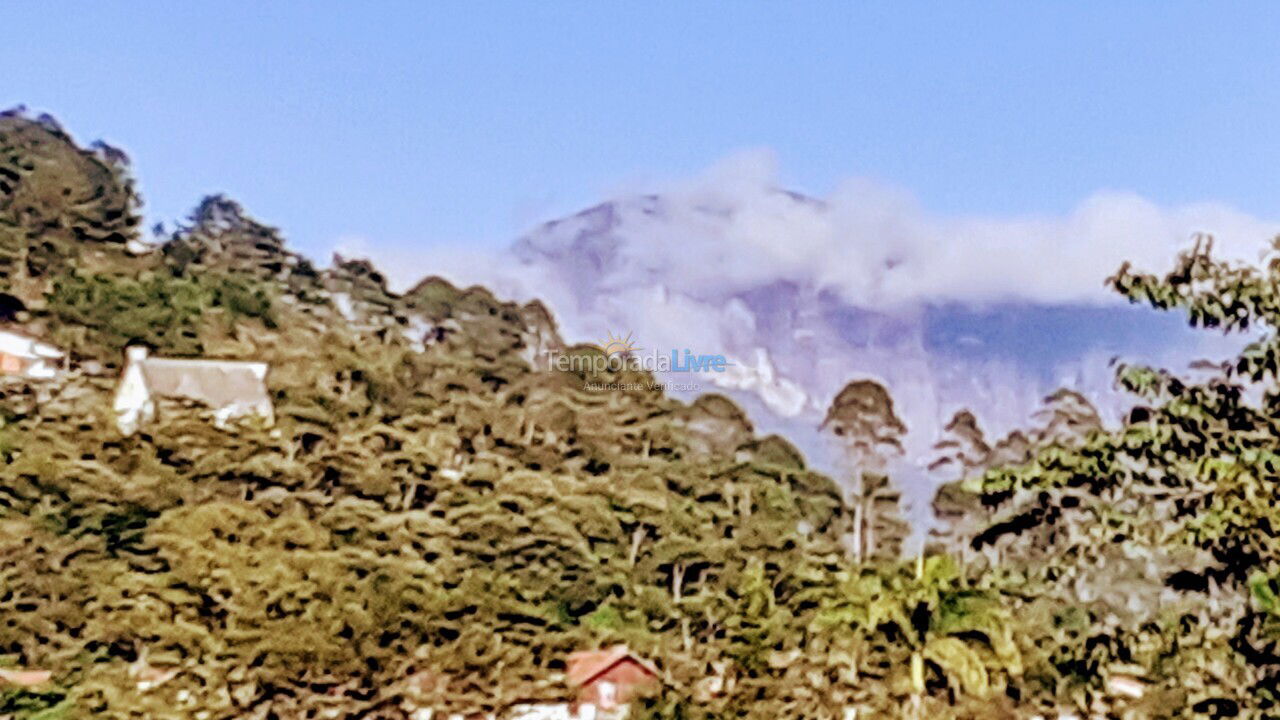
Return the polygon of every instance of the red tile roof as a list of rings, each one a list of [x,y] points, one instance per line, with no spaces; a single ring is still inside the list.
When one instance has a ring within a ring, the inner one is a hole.
[[[624,645],[618,645],[614,647],[596,650],[573,652],[568,659],[567,675],[570,685],[581,686],[587,684],[623,661],[630,660],[655,677],[659,676],[659,670],[650,663],[634,654]]]

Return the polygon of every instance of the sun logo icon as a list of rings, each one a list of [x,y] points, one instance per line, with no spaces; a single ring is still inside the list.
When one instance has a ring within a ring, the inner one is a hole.
[[[620,336],[616,336],[610,331],[607,340],[597,346],[604,352],[607,358],[614,355],[624,356],[638,349],[635,345],[633,339],[633,334],[629,332],[625,337]]]

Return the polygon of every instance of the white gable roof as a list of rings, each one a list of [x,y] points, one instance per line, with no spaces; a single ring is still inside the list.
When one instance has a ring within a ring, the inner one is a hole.
[[[61,359],[65,354],[56,347],[42,342],[28,335],[11,330],[0,329],[0,352],[19,357],[30,359]]]
[[[183,398],[200,401],[213,408],[270,406],[270,400],[264,380],[268,369],[266,363],[230,361],[163,358],[146,358],[140,364],[148,392],[153,396]]]

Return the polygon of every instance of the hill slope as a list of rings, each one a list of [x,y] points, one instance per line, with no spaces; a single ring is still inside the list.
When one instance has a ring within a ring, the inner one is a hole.
[[[53,668],[69,713],[116,717],[264,717],[330,711],[402,716],[416,701],[456,709],[502,708],[518,699],[563,696],[562,661],[574,649],[619,639],[662,659],[670,671],[719,660],[726,648],[707,654],[707,639],[732,633],[742,582],[798,583],[809,558],[835,558],[847,518],[834,484],[805,470],[797,454],[778,438],[756,438],[740,414],[667,399],[645,375],[591,377],[630,390],[586,391],[585,377],[537,366],[560,343],[550,317],[539,305],[503,303],[481,288],[461,290],[434,278],[396,295],[368,262],[341,260],[320,272],[229,199],[209,197],[178,232],[147,249],[134,231],[99,236],[79,231],[81,188],[44,203],[37,219],[18,204],[64,173],[82,183],[108,183],[102,198],[131,198],[126,171],[76,149],[66,136],[9,115],[4,138],[37,138],[14,146],[57,167],[23,175],[5,193],[6,226],[37,243],[50,261],[21,263],[3,290],[23,300],[21,318],[70,350],[79,364],[100,363],[107,377],[77,372],[50,387],[8,382],[0,499],[5,577],[0,651],[21,665]],[[162,354],[267,359],[279,422],[218,432],[193,408],[171,408],[136,437],[120,438],[107,412],[113,368],[130,342],[147,342]],[[160,689],[141,688],[135,680],[141,663],[178,672]],[[411,680],[425,671],[438,679],[427,698]],[[87,163],[97,173],[69,173]]]
[[[563,666],[569,652],[623,641],[659,667],[664,687],[633,709],[644,718],[867,717],[1020,718],[1070,713],[1120,718],[1274,715],[1280,666],[1276,649],[1280,555],[1273,514],[1277,457],[1277,262],[1261,269],[1220,263],[1199,246],[1164,278],[1122,270],[1111,284],[1134,302],[1186,310],[1194,325],[1267,328],[1256,345],[1200,383],[1146,368],[1122,368],[1121,382],[1144,399],[1118,430],[1105,430],[1085,397],[1053,393],[1035,427],[988,444],[973,414],[957,414],[930,467],[954,480],[937,499],[948,526],[928,552],[903,564],[901,507],[886,472],[905,443],[895,398],[872,381],[846,383],[823,424],[850,461],[851,493],[812,469],[786,439],[759,434],[744,409],[720,394],[674,400],[646,372],[562,372],[547,353],[599,356],[597,347],[565,347],[547,310],[429,278],[398,294],[369,262],[339,258],[323,270],[288,249],[280,234],[225,197],[206,198],[178,231],[149,244],[137,233],[137,199],[119,151],[79,149],[51,120],[0,116],[1,311],[71,351],[76,369],[53,382],[0,380],[0,718],[236,718],[422,718],[420,711],[508,714],[521,702],[570,699]],[[136,436],[119,436],[109,406],[123,347],[136,341],[169,355],[268,359],[277,423],[214,428],[206,408],[171,404]]]

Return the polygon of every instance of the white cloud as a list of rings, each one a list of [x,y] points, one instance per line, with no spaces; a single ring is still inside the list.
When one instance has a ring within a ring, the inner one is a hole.
[[[632,332],[645,349],[690,348],[698,352],[723,352],[739,365],[716,381],[758,400],[757,424],[767,428],[813,427],[835,392],[854,376],[873,375],[887,382],[922,447],[932,441],[931,430],[962,404],[974,408],[989,427],[1004,428],[1020,423],[1051,384],[1064,379],[1106,402],[1107,373],[1103,348],[1091,348],[1073,358],[1037,358],[1037,347],[989,347],[987,356],[973,350],[985,341],[971,335],[955,341],[957,348],[939,348],[930,335],[928,307],[953,303],[973,309],[1011,302],[1027,306],[1100,305],[1118,301],[1102,284],[1126,259],[1143,269],[1164,270],[1197,231],[1214,233],[1219,251],[1234,258],[1255,259],[1280,226],[1213,203],[1166,208],[1127,192],[1099,192],[1065,215],[1040,217],[948,217],[929,213],[908,193],[871,180],[851,179],[825,199],[802,198],[780,191],[771,154],[751,150],[728,158],[698,176],[599,206],[591,211],[537,228],[509,250],[493,253],[449,247],[425,249],[360,245],[401,289],[428,274],[441,274],[463,284],[484,283],[509,298],[546,300],[570,341],[595,341],[610,332]],[[1178,363],[1213,346],[1186,339],[1150,352],[1152,359]]]

